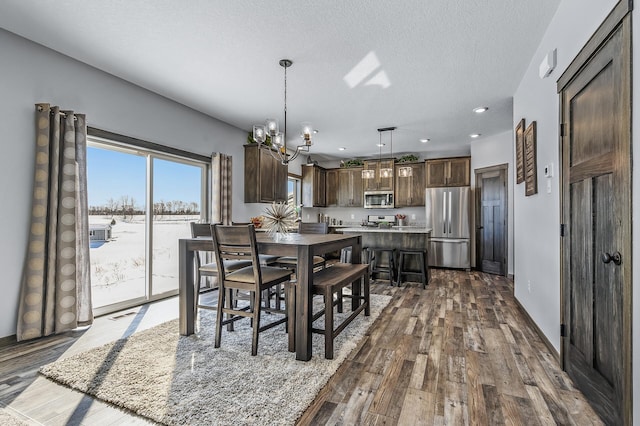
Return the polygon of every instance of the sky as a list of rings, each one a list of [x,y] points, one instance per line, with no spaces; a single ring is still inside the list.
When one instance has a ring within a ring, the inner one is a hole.
[[[134,197],[136,207],[142,208],[145,204],[146,180],[146,157],[142,156],[88,146],[87,151],[88,197],[89,206],[104,206],[110,197],[117,201],[123,196]],[[195,202],[200,205],[200,193],[202,168],[160,159],[154,157],[154,202],[180,200],[188,203]]]

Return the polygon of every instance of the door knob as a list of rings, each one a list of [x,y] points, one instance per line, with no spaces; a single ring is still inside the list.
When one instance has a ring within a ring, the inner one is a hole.
[[[612,254],[606,253],[602,253],[601,258],[602,262],[606,264],[610,263],[612,260],[615,265],[620,265],[622,262],[622,257],[620,253],[616,251]]]

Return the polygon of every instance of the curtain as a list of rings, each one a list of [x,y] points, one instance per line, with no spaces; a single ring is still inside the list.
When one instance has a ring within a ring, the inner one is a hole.
[[[93,323],[90,274],[86,161],[86,123],[84,114],[75,114],[71,111],[60,111],[59,107],[46,104],[36,104],[36,132],[35,171],[30,232],[19,301],[17,333],[18,341],[59,333]]]
[[[232,157],[224,154],[217,153],[213,153],[211,162],[212,176],[212,223],[221,223],[227,225],[231,224],[232,206]]]

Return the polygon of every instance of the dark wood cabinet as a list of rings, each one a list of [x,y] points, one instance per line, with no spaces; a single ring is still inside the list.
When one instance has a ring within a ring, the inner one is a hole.
[[[364,191],[372,191],[383,190],[394,191],[394,159],[384,159],[382,160],[378,160],[364,161],[364,170],[374,170],[374,177],[363,180]],[[380,177],[380,169],[390,169],[391,171],[388,177]]]
[[[395,207],[402,207],[425,206],[425,162],[417,163],[404,163],[395,165]],[[404,167],[411,167],[411,176],[403,177],[399,174],[399,170]]]
[[[338,189],[337,191],[338,205],[342,207],[363,207],[363,189],[362,168],[348,168],[346,169],[338,169]]]
[[[244,201],[247,203],[256,203],[287,202],[287,190],[288,167],[272,156],[267,147],[260,148],[257,144],[244,145],[245,150],[244,155]]]
[[[455,158],[435,159],[426,161],[426,187],[432,187],[461,186],[470,186],[470,157],[457,157]]]
[[[326,169],[313,165],[302,165],[302,195],[303,205],[306,207],[326,207]]]
[[[339,197],[338,193],[340,189],[339,180],[339,175],[340,169],[330,169],[326,171],[326,192],[325,199],[327,207],[334,207],[339,205]]]

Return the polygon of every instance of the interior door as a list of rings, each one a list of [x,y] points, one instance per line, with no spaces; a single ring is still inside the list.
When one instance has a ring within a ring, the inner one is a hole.
[[[506,261],[507,237],[507,230],[506,221],[507,215],[506,166],[498,166],[498,168],[492,168],[476,170],[476,267],[482,271],[493,274],[506,275],[507,271]]]
[[[631,171],[630,118],[631,107],[630,15],[608,30],[616,29],[608,36],[591,38],[602,41],[595,47],[587,45],[593,53],[585,59],[562,88],[559,84],[563,123],[562,150],[562,218],[566,227],[562,245],[563,320],[566,329],[562,342],[563,366],[606,424],[631,424],[631,246],[630,175]]]

